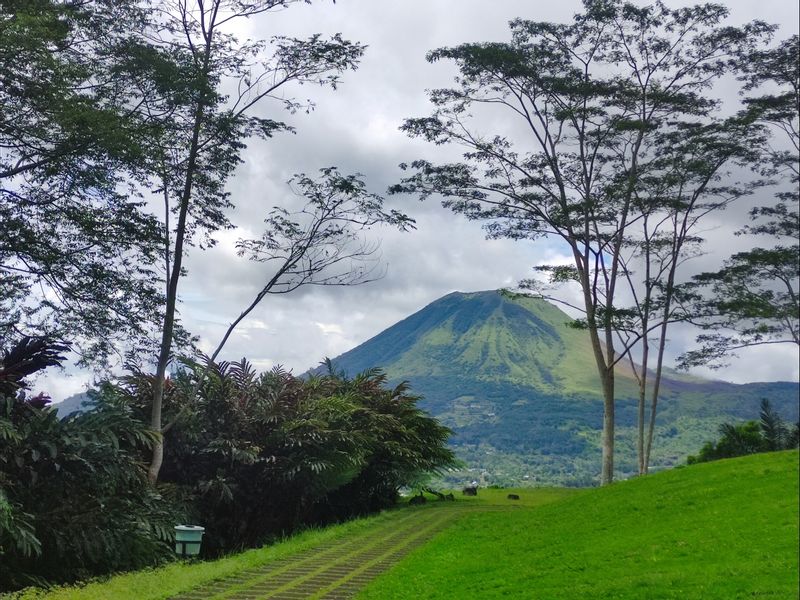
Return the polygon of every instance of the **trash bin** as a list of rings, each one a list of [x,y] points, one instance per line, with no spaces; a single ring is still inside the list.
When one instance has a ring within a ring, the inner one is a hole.
[[[175,533],[175,551],[180,556],[196,556],[199,554],[202,538],[204,534],[204,527],[193,525],[179,525],[174,527]]]

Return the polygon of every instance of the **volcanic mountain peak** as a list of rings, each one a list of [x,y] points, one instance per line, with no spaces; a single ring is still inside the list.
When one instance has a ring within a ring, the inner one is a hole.
[[[600,435],[603,407],[596,364],[587,332],[569,326],[571,317],[545,300],[511,296],[494,290],[470,293],[451,292],[332,361],[335,366],[351,375],[373,367],[383,367],[392,381],[409,380],[413,390],[423,396],[422,405],[455,432],[451,442],[469,470],[452,476],[454,484],[479,472],[489,482],[518,486],[534,480],[538,483],[584,485],[595,481],[600,458]],[[757,418],[761,398],[768,397],[780,415],[792,422],[798,418],[798,384],[783,382],[738,385],[692,377],[667,370],[660,389],[656,434],[652,458],[654,468],[673,467],[716,436],[720,423]],[[635,472],[638,388],[627,365],[620,361],[615,378],[616,405],[617,471],[622,476]]]
[[[351,374],[375,366],[383,367],[392,379],[411,379],[422,376],[467,376],[488,381],[502,381],[524,385],[546,392],[597,394],[599,389],[595,361],[586,332],[569,327],[571,317],[553,305],[541,299],[515,297],[496,291],[454,292],[437,300],[357,347],[335,359],[334,364]]]

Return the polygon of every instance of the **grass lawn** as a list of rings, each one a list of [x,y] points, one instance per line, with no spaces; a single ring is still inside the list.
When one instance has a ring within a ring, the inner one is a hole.
[[[306,531],[277,544],[244,552],[214,561],[200,562],[177,562],[158,568],[122,574],[80,586],[65,586],[46,591],[31,588],[14,600],[160,600],[185,591],[207,582],[234,574],[302,551],[328,541],[360,534],[389,523],[396,518],[398,511],[390,511],[377,516],[355,520],[344,524],[321,529]]]
[[[716,462],[687,467],[580,493],[557,502],[531,510],[469,514],[360,593],[358,599],[514,598],[535,599],[595,598],[636,599],[708,599],[762,598],[795,600],[798,596],[798,451],[790,451]]]
[[[475,499],[458,495],[458,502],[434,502],[422,507],[397,510],[325,529],[309,531],[275,545],[210,562],[176,563],[157,569],[120,575],[79,587],[62,587],[47,592],[30,590],[21,596],[24,600],[159,600],[335,540],[359,546],[395,530],[400,519],[433,511],[455,511],[460,515],[454,524],[359,593],[358,600],[421,598],[510,598],[551,600],[577,598],[729,600],[739,598],[797,599],[800,588],[798,569],[798,451],[753,456],[687,467],[592,490],[552,489],[497,490],[481,489]],[[520,500],[507,500],[507,493],[518,493]]]
[[[383,533],[394,529],[401,519],[422,511],[434,510],[493,509],[497,507],[532,507],[547,504],[575,494],[577,490],[558,488],[544,488],[537,490],[515,490],[521,498],[515,502],[505,496],[513,490],[482,490],[479,497],[464,497],[459,494],[457,502],[437,502],[433,496],[427,496],[433,501],[423,506],[389,511],[379,515],[321,529],[304,532],[275,545],[245,552],[215,561],[187,563],[180,562],[153,569],[118,575],[79,586],[65,586],[50,590],[30,589],[13,598],[21,600],[160,600],[226,577],[294,555],[334,540],[343,544],[362,537],[365,545]]]
[[[453,504],[439,504],[435,496],[425,493],[426,498],[433,504],[423,506],[434,506],[438,508],[450,506],[461,508],[525,507],[536,507],[562,500],[589,491],[584,489],[551,487],[552,488],[536,488],[502,489],[480,488],[478,496],[465,496],[459,491],[453,491],[457,501]],[[506,497],[510,494],[515,494],[519,496],[519,500],[510,500]]]

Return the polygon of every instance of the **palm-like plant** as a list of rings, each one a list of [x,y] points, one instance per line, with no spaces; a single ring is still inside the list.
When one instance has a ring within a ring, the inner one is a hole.
[[[767,399],[762,399],[760,411],[760,427],[764,441],[768,449],[774,451],[784,449],[788,447],[789,437],[789,431],[780,416],[776,413]]]
[[[797,448],[800,441],[800,423],[790,429],[772,407],[767,399],[761,399],[760,421],[750,421],[739,424],[725,423],[719,426],[720,439],[714,442],[706,442],[697,456],[690,456],[688,460],[689,464],[746,455],[760,452],[784,450]]]
[[[160,479],[192,491],[197,518],[209,531],[203,548],[210,553],[255,545],[306,523],[335,520],[387,506],[396,499],[398,488],[415,480],[421,472],[440,469],[454,462],[452,454],[445,445],[450,432],[423,413],[416,405],[418,398],[410,394],[406,384],[390,389],[384,374],[375,369],[350,379],[332,369],[325,375],[299,379],[279,368],[258,375],[245,359],[231,363],[186,363],[181,371],[165,382],[175,425],[164,436],[168,450]],[[152,378],[134,373],[108,394],[116,404],[128,402],[137,412],[143,410],[152,391]]]
[[[157,436],[124,408],[107,405],[59,419],[55,410],[47,406],[50,399],[42,395],[29,399],[11,389],[24,390],[26,376],[57,361],[60,346],[49,346],[45,340],[34,344],[24,341],[3,355],[7,358],[2,367],[7,385],[0,395],[0,522],[0,590],[49,581],[71,581],[116,570],[131,569],[154,564],[170,555],[171,527],[180,515],[147,484],[141,458]]]

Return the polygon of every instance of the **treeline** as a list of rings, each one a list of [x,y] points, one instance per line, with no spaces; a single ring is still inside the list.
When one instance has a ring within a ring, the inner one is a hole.
[[[0,381],[0,590],[81,580],[106,573],[154,565],[173,557],[173,526],[182,522],[200,523],[207,528],[203,546],[205,556],[262,544],[306,525],[327,523],[389,507],[397,500],[399,487],[414,484],[422,474],[451,466],[455,459],[446,444],[450,431],[424,414],[406,385],[387,387],[384,375],[377,369],[349,378],[328,368],[328,374],[301,379],[279,369],[259,374],[246,362],[212,364],[186,363],[164,383],[169,407],[164,441],[168,450],[158,486],[148,484],[146,466],[157,434],[148,427],[146,418],[154,377],[137,372],[116,383],[105,383],[93,392],[89,409],[59,419],[46,396],[25,397],[26,378],[60,361],[65,347],[26,339],[4,355]]]
[[[690,455],[687,459],[687,463],[691,464],[766,452],[794,449],[800,447],[800,422],[793,425],[787,424],[773,408],[768,400],[762,398],[759,421],[753,420],[738,424],[730,423],[723,423],[719,428],[720,439],[706,442],[697,455]]]

